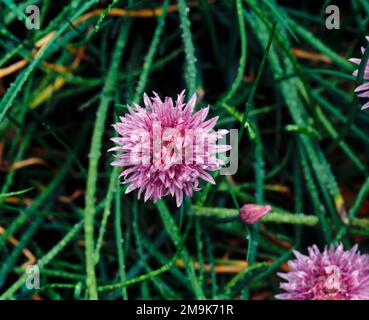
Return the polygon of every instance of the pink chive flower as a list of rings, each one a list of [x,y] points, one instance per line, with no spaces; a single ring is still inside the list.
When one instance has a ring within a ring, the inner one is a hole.
[[[369,98],[369,82],[365,82],[357,87],[354,92],[356,92],[358,97],[365,98]],[[363,79],[365,80],[369,80],[369,63],[367,63],[365,67],[365,69]],[[362,59],[358,58],[352,58],[348,60],[356,65],[360,65]],[[369,101],[363,105],[361,109],[365,109],[369,107]],[[353,72],[353,76],[357,77],[358,75],[358,69],[357,69]],[[361,53],[364,54],[365,52],[365,48],[361,46]],[[369,36],[367,36],[365,40],[369,41]]]
[[[360,253],[356,244],[351,250],[345,251],[341,243],[337,247],[331,246],[328,250],[326,247],[322,253],[315,245],[308,248],[308,257],[296,251],[294,252],[296,260],[289,261],[288,265],[291,271],[287,273],[278,273],[279,276],[287,281],[279,286],[287,292],[275,296],[279,299],[292,300],[365,300],[369,299],[369,255]]]
[[[263,206],[264,205],[250,204],[245,204],[245,205],[241,207],[240,212],[239,214],[242,221],[247,224],[254,224],[259,221],[262,217],[269,213],[272,209],[273,208],[269,205]]]
[[[176,203],[178,207],[182,204],[184,195],[191,197],[194,191],[199,191],[199,178],[215,185],[214,180],[208,171],[218,171],[225,162],[217,158],[217,154],[230,150],[230,145],[217,145],[218,140],[229,132],[225,130],[214,131],[218,117],[206,120],[209,111],[209,107],[201,109],[195,113],[196,95],[193,95],[188,103],[184,102],[185,96],[183,91],[174,103],[172,99],[167,96],[163,102],[155,92],[151,99],[144,93],[144,100],[145,108],[135,104],[133,108],[129,107],[124,117],[120,117],[120,121],[113,126],[120,136],[112,139],[118,146],[109,150],[123,152],[114,156],[119,159],[111,164],[114,166],[125,167],[121,174],[123,184],[128,184],[126,194],[138,188],[138,199],[144,192],[144,202],[152,198],[154,202],[168,195],[176,198]]]

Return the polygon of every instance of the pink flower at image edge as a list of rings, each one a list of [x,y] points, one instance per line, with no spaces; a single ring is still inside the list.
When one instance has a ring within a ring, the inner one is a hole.
[[[365,82],[357,87],[354,92],[356,92],[358,97],[363,98],[369,98],[369,82]],[[369,63],[367,63],[365,67],[363,79],[365,80],[369,80]],[[349,61],[359,66],[362,60],[363,59],[357,58],[350,58]],[[361,109],[363,110],[364,109],[369,108],[369,101],[363,105]],[[358,75],[358,69],[357,69],[353,72],[353,76],[357,77]],[[365,52],[365,47],[361,47],[361,52],[363,56]],[[366,37],[366,40],[369,41],[369,37]]]
[[[297,259],[287,262],[291,272],[277,274],[287,282],[281,283],[280,288],[286,292],[279,294],[275,298],[287,300],[365,300],[369,299],[369,255],[360,253],[356,244],[351,250],[344,250],[343,245],[339,244],[336,248],[332,244],[329,249],[325,248],[321,253],[316,245],[309,247],[307,256],[295,251],[294,253]]]

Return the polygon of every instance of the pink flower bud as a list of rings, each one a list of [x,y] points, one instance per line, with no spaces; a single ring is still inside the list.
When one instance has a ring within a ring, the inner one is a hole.
[[[247,224],[254,224],[259,221],[262,217],[269,213],[272,209],[273,208],[269,205],[263,206],[264,205],[250,204],[245,204],[240,210],[240,217],[243,222]]]

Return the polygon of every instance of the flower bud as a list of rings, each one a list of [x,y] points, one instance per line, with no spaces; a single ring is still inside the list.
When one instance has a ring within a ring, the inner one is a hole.
[[[245,204],[240,210],[240,217],[243,222],[247,224],[254,224],[259,221],[262,217],[269,213],[272,209],[273,208],[269,205],[263,206],[264,205],[250,204]]]

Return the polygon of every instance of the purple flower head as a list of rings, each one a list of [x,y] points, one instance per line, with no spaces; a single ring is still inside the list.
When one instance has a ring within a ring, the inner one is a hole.
[[[172,99],[167,96],[163,102],[155,92],[151,99],[144,93],[144,100],[145,108],[135,104],[124,117],[120,117],[120,121],[113,126],[120,136],[112,139],[118,146],[109,150],[123,152],[114,156],[119,159],[111,164],[115,166],[125,167],[120,176],[124,179],[121,183],[128,184],[126,194],[138,188],[138,199],[143,192],[145,202],[149,199],[158,200],[170,194],[176,198],[177,207],[181,205],[184,194],[191,198],[194,191],[200,190],[198,186],[200,178],[210,183],[215,184],[214,178],[207,172],[219,170],[225,161],[217,158],[217,154],[231,150],[229,145],[217,145],[218,140],[229,132],[225,130],[214,131],[218,117],[206,120],[210,107],[205,108],[193,113],[196,102],[196,95],[193,95],[188,103],[184,102],[185,96],[183,91],[174,103]]]
[[[269,205],[263,206],[264,205],[250,204],[245,204],[240,210],[240,217],[243,222],[247,224],[254,224],[259,221],[262,217],[269,213],[272,209],[273,208]]]
[[[369,96],[369,82],[365,82],[357,87],[354,92],[356,92],[358,97],[364,98],[368,98]],[[365,80],[369,80],[369,63],[367,63],[365,67],[363,79]],[[362,59],[358,58],[352,58],[348,60],[356,65],[360,65]],[[362,110],[368,108],[369,106],[369,102],[367,102],[362,106]],[[353,76],[357,77],[358,75],[358,69],[357,69],[353,72]],[[365,52],[365,48],[361,46],[361,53],[364,54]],[[365,38],[367,39],[365,40],[369,41],[369,36]]]
[[[291,271],[287,273],[277,273],[280,277],[288,282],[281,283],[280,288],[287,292],[275,296],[279,299],[292,300],[365,300],[369,299],[369,255],[359,253],[357,244],[351,250],[345,251],[341,243],[337,247],[331,246],[328,250],[326,247],[322,253],[315,245],[308,248],[308,257],[296,251],[294,253],[297,259],[287,262]]]

